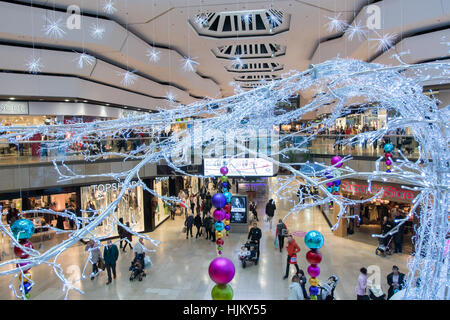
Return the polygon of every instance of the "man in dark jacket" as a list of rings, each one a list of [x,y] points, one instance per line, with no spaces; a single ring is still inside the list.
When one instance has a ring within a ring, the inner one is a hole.
[[[118,258],[119,254],[118,247],[114,244],[112,244],[111,240],[107,240],[107,245],[104,249],[104,259],[107,271],[108,276],[108,280],[107,285],[111,283],[112,282],[111,271],[112,269],[112,273],[115,280],[116,276],[116,262]]]
[[[200,214],[201,213],[197,213],[196,217],[194,219],[194,224],[196,227],[197,228],[196,239],[200,236],[201,238],[202,232],[202,220]]]
[[[285,235],[286,237],[288,233],[286,225],[283,223],[282,219],[279,219],[279,222],[276,227],[276,236],[278,237],[279,245],[279,249],[281,253],[282,251],[282,250],[284,246],[284,241]]]
[[[270,199],[268,203],[266,205],[266,211],[267,219],[270,224],[270,229],[272,229],[272,220],[274,216],[274,213],[276,209],[275,202],[274,204],[273,199]]]
[[[404,225],[401,225],[396,233],[393,234],[394,248],[394,253],[402,253],[403,238],[404,230]],[[394,227],[395,227],[401,222],[397,221],[404,218],[401,214],[402,213],[398,212],[398,214],[395,219],[394,222]]]
[[[189,232],[191,234],[191,238],[193,237],[192,230],[194,222],[194,217],[192,213],[191,214],[190,213],[186,219],[185,223],[186,229],[186,239],[188,239]]]
[[[405,274],[399,272],[399,268],[398,267],[394,265],[392,269],[394,271],[388,275],[387,278],[388,285],[390,286],[388,292],[388,299],[389,299],[394,295],[396,291],[402,290],[405,284]]]
[[[249,239],[256,244],[257,244],[257,257],[259,260],[260,252],[260,240],[262,236],[262,233],[260,228],[258,228],[257,223],[258,222],[254,222],[253,225],[253,226],[250,230],[248,235],[248,239]]]

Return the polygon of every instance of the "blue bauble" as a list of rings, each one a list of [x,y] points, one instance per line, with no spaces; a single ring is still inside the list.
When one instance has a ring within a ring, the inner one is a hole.
[[[390,143],[388,143],[384,145],[384,151],[386,152],[390,152],[394,150],[394,146]]]
[[[334,189],[334,191],[339,191],[340,187],[338,186],[336,186],[332,189]]]
[[[334,185],[337,186],[339,186],[341,184],[341,180],[336,180],[335,182],[334,180]]]
[[[26,294],[28,294],[31,289],[32,286],[31,283],[27,282],[28,283],[24,283],[23,285],[25,293]]]
[[[222,222],[216,222],[215,225],[215,230],[218,231],[222,231],[225,227],[224,223]]]
[[[226,188],[222,188],[222,192],[224,193],[228,192],[228,189]]]
[[[313,230],[311,231],[310,231],[306,234],[304,239],[305,243],[306,246],[311,249],[318,249],[322,247],[324,242],[324,239],[321,233],[317,231]]]
[[[23,240],[31,238],[34,233],[35,230],[33,222],[27,219],[19,219],[14,222],[11,227],[11,231],[16,239],[21,240]]]
[[[220,209],[224,207],[226,203],[226,197],[221,193],[216,193],[212,198],[212,203],[215,208]]]
[[[229,231],[230,229],[230,225],[226,225],[225,228],[226,231]]]
[[[317,296],[319,291],[318,287],[316,286],[310,286],[309,288],[309,292],[311,296]]]
[[[331,172],[326,171],[325,174],[325,176],[329,179],[333,178],[333,174],[329,173]]]
[[[229,192],[225,192],[224,195],[226,199],[226,202],[229,203],[231,202],[232,198],[232,194]]]
[[[327,187],[327,190],[331,193],[333,191],[333,187]]]
[[[223,188],[227,188],[228,186],[228,182],[222,182],[222,186]]]

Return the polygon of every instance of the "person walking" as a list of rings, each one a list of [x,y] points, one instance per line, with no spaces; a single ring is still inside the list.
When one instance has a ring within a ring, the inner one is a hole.
[[[120,240],[119,245],[121,250],[122,248],[122,242],[125,241],[125,245],[126,245],[126,241],[122,239],[126,238],[126,230],[121,225],[117,225],[117,230]],[[123,218],[119,218],[119,222],[122,224],[124,224]]]
[[[249,239],[256,244],[257,244],[257,257],[259,260],[260,254],[260,240],[262,236],[262,232],[260,228],[259,229],[256,221],[255,223],[254,221],[253,226],[250,230],[248,235],[248,239]]]
[[[185,221],[186,231],[186,239],[188,239],[189,232],[191,234],[191,238],[193,237],[192,230],[194,222],[194,217],[192,213],[190,214],[189,214]]]
[[[287,252],[287,260],[286,271],[285,275],[283,279],[287,279],[289,275],[289,268],[292,263],[296,268],[296,272],[299,274],[300,270],[297,263],[297,253],[301,251],[300,247],[298,245],[295,241],[292,236],[288,236],[288,244],[286,248]]]
[[[124,229],[124,237],[127,238],[127,241],[125,241],[125,244],[123,248],[123,252],[126,252],[125,249],[128,244],[130,248],[133,249],[133,246],[131,245],[132,241],[132,233]],[[129,222],[127,222],[126,225],[129,229],[130,226]]]
[[[194,219],[194,224],[197,230],[196,236],[196,240],[200,235],[201,238],[202,232],[202,220],[199,212],[198,212]]]
[[[357,300],[369,300],[369,298],[366,294],[367,282],[367,269],[363,267],[363,268],[360,269],[360,274],[358,278],[358,282],[356,287],[355,290],[357,296]]]
[[[270,199],[268,203],[266,205],[266,211],[267,221],[268,221],[270,225],[270,229],[272,229],[272,219],[273,219],[276,208],[276,206],[272,199]]]
[[[307,279],[304,274],[304,272],[301,268],[297,274],[297,275],[299,278],[299,282],[302,289],[303,295],[305,300],[306,299],[310,299],[307,293],[306,288]]]
[[[93,281],[96,275],[97,275],[99,271],[98,264],[101,258],[100,244],[96,241],[92,240],[90,240],[86,246],[84,251],[89,251],[89,261],[92,265],[91,281],[92,279]]]
[[[403,240],[404,230],[404,224],[399,227],[399,228],[397,232],[393,234],[394,248],[394,253],[402,253]],[[404,219],[404,218],[400,211],[398,211],[396,217],[394,221],[394,228],[399,224],[401,224],[399,220]]]
[[[105,246],[103,256],[108,276],[108,280],[107,285],[111,283],[112,282],[111,271],[114,278],[115,280],[116,276],[116,263],[119,255],[119,251],[116,245],[112,243],[111,239],[107,241],[107,246]]]
[[[304,294],[301,287],[300,282],[299,276],[297,274],[293,276],[291,281],[292,281],[289,287],[289,295],[288,300],[304,300]]]
[[[282,252],[282,250],[284,246],[284,239],[287,235],[288,233],[286,225],[283,223],[282,219],[279,219],[279,222],[276,227],[276,235],[278,238],[278,243],[280,252]]]
[[[399,268],[398,267],[394,265],[392,268],[392,273],[390,273],[387,277],[387,282],[389,286],[388,293],[388,300],[398,291],[403,289],[405,284],[405,274],[399,272]]]
[[[256,208],[257,208],[257,206],[255,202],[253,200],[250,204],[249,208],[253,215],[253,220],[256,220],[258,223],[259,221]]]

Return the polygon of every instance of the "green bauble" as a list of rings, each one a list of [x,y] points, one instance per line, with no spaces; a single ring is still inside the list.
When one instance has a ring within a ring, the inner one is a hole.
[[[220,178],[222,182],[227,182],[228,181],[228,177],[226,176],[221,176],[221,178]]]
[[[232,300],[233,296],[233,290],[231,286],[227,284],[225,285],[218,284],[213,287],[211,294],[213,300]]]

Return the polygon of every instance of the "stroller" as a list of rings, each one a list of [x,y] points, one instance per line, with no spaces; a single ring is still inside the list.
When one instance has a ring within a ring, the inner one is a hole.
[[[257,256],[258,248],[259,244],[255,242],[251,241],[247,241],[247,242],[245,245],[245,246],[250,252],[254,252],[254,256],[252,255],[242,260],[241,259],[243,268],[246,268],[246,266],[254,264],[255,265],[259,264],[258,263],[259,258]],[[253,246],[254,250],[252,251],[251,249]]]
[[[321,300],[335,300],[334,296],[334,292],[336,287],[339,280],[339,278],[335,275],[331,275],[333,276],[329,277],[327,282],[323,284],[319,285],[319,290],[318,299]]]
[[[369,293],[369,298],[372,300],[386,300],[386,293],[385,295],[381,289],[382,288],[373,287],[371,287],[368,289]]]
[[[391,255],[392,253],[390,246],[392,241],[392,236],[387,237],[389,238],[379,238],[379,244],[377,248],[376,249],[376,255],[380,255],[384,257],[387,255]]]
[[[129,271],[131,271],[130,277],[130,281],[132,281],[136,279],[137,277],[141,282],[143,277],[146,277],[146,273],[144,271],[144,265],[145,267],[144,259],[143,255],[139,254],[138,254],[131,263],[131,266],[129,267]]]

